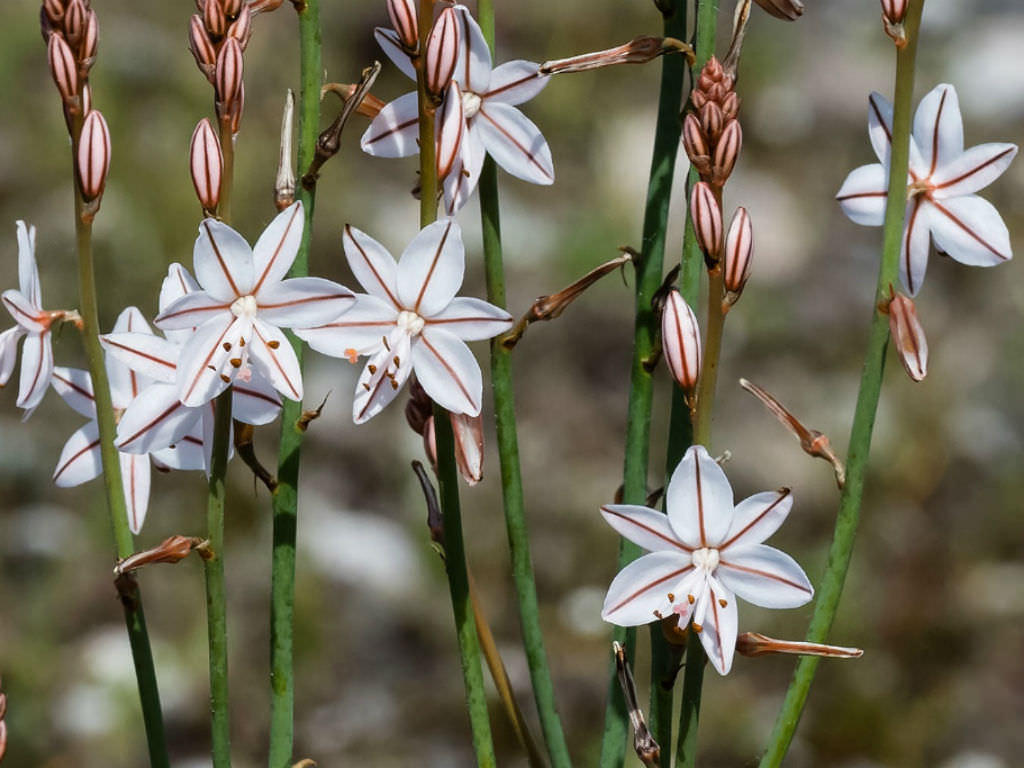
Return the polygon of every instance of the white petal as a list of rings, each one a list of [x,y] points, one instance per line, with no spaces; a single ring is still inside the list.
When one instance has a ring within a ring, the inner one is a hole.
[[[702,445],[690,447],[673,473],[666,491],[666,506],[671,525],[680,540],[690,547],[717,547],[724,538],[730,527],[733,513],[733,492],[723,470],[708,454]]]
[[[460,57],[454,76],[465,91],[481,94],[487,91],[491,75],[492,61],[490,51],[479,24],[472,17],[465,6],[456,6],[462,25],[460,31]]]
[[[920,150],[921,160],[928,176],[940,168],[950,163],[963,153],[963,129],[957,94],[952,85],[940,84],[925,96],[920,102],[914,117],[913,134],[914,142]]]
[[[4,387],[12,374],[17,361],[17,343],[25,332],[18,324],[0,333],[0,387]]]
[[[891,144],[893,109],[891,103],[883,96],[876,92],[872,92],[869,97],[868,123],[869,137],[876,156],[881,164],[888,167],[891,151]]]
[[[343,250],[350,267],[357,280],[369,294],[386,301],[393,307],[401,308],[397,296],[397,263],[387,249],[377,241],[362,231],[346,224],[343,237]]]
[[[354,305],[354,294],[348,289],[332,281],[316,277],[302,277],[289,279],[268,285],[259,295],[259,318],[272,325],[290,328],[302,328],[315,327],[334,321]]]
[[[426,320],[429,327],[440,327],[464,341],[471,341],[489,339],[510,329],[514,323],[513,317],[506,311],[488,302],[475,298],[455,297],[445,309]]]
[[[785,520],[791,510],[793,499],[789,489],[783,489],[779,491],[758,493],[740,502],[734,510],[732,523],[720,549],[738,548],[763,542],[773,534]]]
[[[196,278],[205,291],[216,300],[229,303],[238,297],[249,294],[254,280],[253,254],[248,244],[242,236],[230,227],[214,219],[204,219],[199,226],[200,233],[194,248],[194,267]]]
[[[252,366],[261,374],[266,377],[277,390],[290,399],[298,401],[302,399],[303,388],[300,365],[290,341],[280,328],[256,318],[253,322],[253,329],[249,347],[249,359]]]
[[[205,470],[207,465],[202,437],[201,425],[198,421],[189,434],[173,445],[150,453],[151,461],[160,468],[168,470]]]
[[[150,383],[149,377],[141,376],[116,355],[108,355],[105,361],[113,404],[115,408],[124,408],[130,400],[138,395],[140,390]],[[119,316],[113,328],[113,333],[137,333],[142,336],[148,335],[152,336],[152,330],[137,307],[127,307]]]
[[[460,172],[459,156],[463,139],[468,131],[461,91],[457,82],[452,80],[447,90],[442,108],[438,113],[436,158],[437,174],[442,181],[452,172]]]
[[[233,408],[232,415],[235,420],[248,424],[261,425],[269,423],[276,419],[281,409],[282,404],[280,396],[271,384],[260,375],[254,372],[248,381],[242,381],[240,377],[236,378],[233,388]]]
[[[973,266],[991,266],[999,264],[1012,258],[1012,254],[1008,230],[999,213],[991,203],[976,195],[968,195],[960,197],[932,201],[929,223],[936,247],[961,263]]]
[[[301,201],[297,201],[276,216],[263,232],[254,246],[252,251],[255,276],[252,293],[262,296],[261,291],[284,279],[296,256],[301,243],[304,226],[304,211]]]
[[[753,604],[768,608],[790,608],[805,604],[813,597],[814,590],[802,568],[787,554],[767,545],[758,544],[721,553],[721,558],[715,574],[726,587]]]
[[[148,456],[119,453],[122,481],[126,501],[129,526],[133,534],[139,533],[145,519],[149,500],[151,476],[150,460]]]
[[[428,318],[446,308],[461,286],[464,274],[464,251],[460,228],[453,219],[443,218],[425,227],[410,243],[399,260],[397,278],[397,294],[402,307]]]
[[[487,151],[501,167],[514,176],[536,184],[548,185],[554,182],[553,163],[549,146],[537,126],[515,107],[497,102],[485,102],[474,119],[481,132],[481,139]]]
[[[1017,145],[1002,143],[987,143],[970,148],[946,165],[938,169],[931,179],[934,185],[932,193],[933,199],[943,199],[968,195],[987,186],[1004,172],[1017,153]]]
[[[54,472],[53,479],[57,487],[73,487],[98,477],[102,470],[99,445],[100,443],[97,423],[93,421],[86,424],[71,435],[64,447]]]
[[[35,257],[35,248],[36,230],[34,226],[28,225],[24,221],[18,220],[16,225],[19,254],[19,283],[20,291],[28,301],[32,305],[37,309],[41,308],[41,297],[40,284],[37,265]]]
[[[178,442],[193,429],[200,416],[200,409],[186,406],[180,402],[176,384],[154,383],[144,390],[141,396],[132,401],[123,413],[118,424],[116,445],[119,451],[136,454],[142,454],[160,450]]]
[[[388,28],[376,27],[374,31],[374,37],[387,57],[398,67],[400,71],[411,79],[416,80],[415,68],[409,56],[400,44],[397,32]]]
[[[381,349],[369,359],[357,382],[353,406],[353,419],[356,424],[364,423],[378,413],[393,400],[413,369],[409,334],[403,330],[397,328],[392,331],[387,345],[382,345]]]
[[[423,388],[434,401],[449,411],[474,416],[480,413],[482,401],[482,375],[478,363],[466,344],[453,335],[438,329],[427,327],[422,332],[412,350],[413,363],[419,381]]]
[[[443,189],[445,201],[445,210],[450,217],[462,208],[471,196],[478,182],[486,152],[480,139],[481,134],[475,120],[467,127],[467,131],[463,136],[459,156],[452,171],[443,181]]]
[[[356,296],[355,306],[333,322],[313,329],[296,329],[295,334],[309,344],[311,348],[325,355],[348,359],[353,363],[356,356],[370,354],[381,348],[382,339],[387,338],[396,326],[397,310],[391,305],[374,296],[362,294]]]
[[[888,170],[882,164],[871,164],[854,169],[846,178],[836,197],[844,213],[855,223],[866,226],[879,226],[883,225],[887,198]]]
[[[186,294],[201,290],[200,286],[188,271],[181,265],[173,262],[168,269],[168,273],[162,282],[158,305],[161,313],[173,302]]]
[[[163,330],[192,329],[202,325],[212,318],[220,316],[231,317],[230,307],[234,300],[225,301],[214,297],[205,291],[199,291],[185,295],[172,302],[155,318],[154,323]]]
[[[237,372],[237,367],[230,364],[228,359],[240,359],[251,335],[252,322],[245,318],[235,318],[228,312],[200,327],[182,350],[179,361],[176,380],[180,399],[186,405],[192,407],[198,406],[212,399],[230,385],[232,379]]]
[[[604,620],[620,626],[635,626],[649,623],[670,614],[673,601],[667,596],[671,594],[678,599],[681,594],[680,585],[694,569],[688,554],[664,551],[647,554],[629,564],[619,572],[611,584],[605,599],[601,615]]]
[[[416,91],[402,95],[384,106],[361,137],[361,146],[364,152],[376,157],[397,158],[418,154],[418,104]]]
[[[23,293],[16,290],[10,289],[3,292],[2,301],[14,320],[27,332],[39,334],[48,331],[48,325],[42,321],[41,312],[38,307],[33,305]]]
[[[932,216],[932,207],[919,195],[909,202],[906,211],[900,261],[900,280],[911,296],[916,295],[922,285],[926,270],[930,246],[930,228]]]
[[[19,396],[16,406],[26,410],[34,409],[42,400],[49,386],[54,364],[50,332],[38,333],[28,333],[22,346]]]
[[[604,518],[619,534],[647,551],[670,551],[683,554],[689,553],[693,549],[679,541],[671,527],[665,514],[644,506],[614,504],[602,506],[601,513]]]
[[[165,382],[174,382],[176,375],[177,363],[182,348],[167,340],[154,335],[141,333],[114,333],[101,336],[100,341],[106,352],[124,365],[150,379]]]
[[[551,77],[539,74],[539,64],[523,60],[514,60],[505,63],[494,69],[491,74],[488,91],[480,96],[490,102],[498,102],[514,106],[525,102],[533,98],[542,91]]]
[[[52,376],[52,386],[59,396],[76,412],[88,419],[95,419],[95,403],[90,374],[86,370],[63,367],[55,367]]]
[[[738,626],[738,613],[735,599],[731,593],[712,587],[706,594],[705,598],[708,602],[701,631],[698,634],[710,662],[721,675],[726,675],[730,670],[734,655]]]

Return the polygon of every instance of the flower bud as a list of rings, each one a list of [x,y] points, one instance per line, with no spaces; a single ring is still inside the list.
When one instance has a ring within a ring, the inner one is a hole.
[[[252,14],[249,9],[248,5],[244,5],[238,14],[236,19],[229,28],[227,33],[228,37],[238,40],[241,48],[244,52],[252,35]]]
[[[221,38],[225,35],[227,28],[227,19],[224,13],[220,0],[206,0],[203,10],[203,18],[204,26],[208,34],[213,40],[217,40]]]
[[[682,137],[684,148],[691,163],[696,163],[699,158],[704,158],[705,162],[710,160],[708,146],[704,132],[696,115],[692,112],[687,112],[683,120]]]
[[[892,298],[888,306],[890,333],[897,352],[907,373],[913,381],[918,382],[925,378],[927,370],[928,349],[924,331],[917,317],[915,304],[912,299],[897,293]]]
[[[222,0],[223,12],[228,19],[235,19],[241,14],[244,8],[243,0]]]
[[[740,104],[739,98],[735,91],[729,91],[724,97],[720,104],[724,120],[728,121],[737,117]]]
[[[907,0],[881,0],[882,13],[884,19],[888,24],[895,25],[903,22],[907,12]]]
[[[43,0],[42,7],[43,12],[51,25],[56,25],[61,23],[64,17],[65,10],[61,0]]]
[[[712,144],[716,143],[725,123],[721,108],[717,102],[709,101],[702,106],[699,114],[702,130]]]
[[[483,479],[484,446],[483,421],[481,416],[470,416],[466,414],[449,413],[454,437],[456,463],[460,473],[467,484],[471,486],[475,485]]]
[[[738,120],[732,119],[727,123],[722,131],[715,148],[712,166],[712,174],[716,184],[723,185],[733,171],[742,146],[742,131]]]
[[[79,141],[77,161],[82,195],[86,202],[96,199],[102,195],[109,167],[111,150],[109,129],[101,113],[92,109],[87,115],[83,123]]]
[[[690,214],[693,222],[698,243],[705,254],[706,261],[710,264],[716,263],[719,259],[722,246],[722,234],[723,226],[721,210],[718,202],[710,186],[705,182],[696,182],[691,192],[690,201]]]
[[[739,206],[734,215],[726,239],[724,261],[724,286],[726,291],[725,306],[730,306],[737,301],[751,273],[753,244],[751,220],[745,208]]]
[[[66,5],[63,23],[64,35],[70,46],[77,47],[85,29],[87,12],[84,3],[80,0],[72,0]]]
[[[201,16],[193,15],[190,20],[189,31],[189,48],[199,68],[211,83],[213,83],[217,57],[216,51],[207,34]]]
[[[190,151],[190,168],[192,181],[199,201],[204,211],[211,214],[218,208],[223,165],[222,153],[218,138],[209,121],[205,117],[197,125],[191,138]]]
[[[48,44],[48,58],[52,76],[64,102],[68,103],[74,100],[77,95],[78,81],[78,74],[77,65],[71,49],[61,35],[55,33],[50,36]]]
[[[418,12],[416,0],[387,0],[387,11],[393,27],[402,45],[409,51],[416,51],[418,44]]]
[[[99,34],[98,27],[98,18],[96,12],[90,9],[87,13],[84,32],[80,44],[80,57],[82,61],[86,63],[86,66],[90,67],[95,59],[97,52]]]
[[[224,42],[216,58],[215,85],[219,107],[219,113],[222,117],[233,114],[235,103],[239,98],[242,89],[243,61],[242,51],[238,40],[230,38]]]
[[[678,384],[685,392],[692,394],[696,389],[701,367],[701,347],[699,326],[695,315],[677,289],[672,289],[667,296],[662,316],[662,344],[664,357],[670,372]]]
[[[229,125],[232,135],[236,135],[239,131],[240,123],[244,109],[245,93],[244,82],[240,86],[238,97],[235,100],[230,114],[228,115]]]
[[[436,160],[437,166],[437,176],[439,180],[444,180],[451,171],[460,154],[466,123],[462,106],[462,94],[458,83],[452,80],[448,88],[441,111],[438,127]]]
[[[794,21],[802,15],[804,7],[800,0],[756,0],[757,4],[764,10],[771,15],[777,18],[789,21]]]
[[[460,43],[460,24],[454,7],[448,7],[441,12],[430,30],[426,44],[425,63],[425,81],[427,93],[438,102],[451,81],[459,55]]]

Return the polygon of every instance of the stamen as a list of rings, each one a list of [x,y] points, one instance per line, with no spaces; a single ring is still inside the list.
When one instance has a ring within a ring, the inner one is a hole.
[[[387,336],[383,336],[382,339],[383,346],[390,352],[391,348]]]
[[[239,358],[233,358],[229,360],[231,366],[237,369],[241,367],[243,361]]]
[[[343,351],[345,356],[351,364],[355,364],[358,360],[358,355],[357,351],[353,348],[348,348]]]
[[[372,389],[371,388],[368,383],[363,383],[363,387],[366,391],[370,391]]]
[[[276,340],[271,340],[267,342],[267,346],[274,351],[280,347],[280,342]]]
[[[401,367],[400,360],[398,356],[394,356],[393,359],[394,364],[397,368]]]
[[[223,345],[222,345],[225,351],[230,351],[232,347],[232,345],[228,342],[224,342]]]
[[[703,631],[703,627],[702,625],[695,622],[692,625],[695,632],[699,633]]]
[[[377,371],[377,366],[372,364],[368,365],[368,369],[371,375],[374,375]]]
[[[673,593],[669,592],[670,593],[667,593],[668,600],[672,603],[676,602],[675,601],[675,597]]]
[[[225,383],[230,383],[231,380],[230,377],[224,374],[220,374],[220,376],[221,380]]]
[[[692,593],[687,596],[688,601],[691,605],[695,603],[695,597]]]
[[[720,598],[718,602],[719,602],[720,606],[723,608],[727,607],[728,604],[726,599],[724,599]]]

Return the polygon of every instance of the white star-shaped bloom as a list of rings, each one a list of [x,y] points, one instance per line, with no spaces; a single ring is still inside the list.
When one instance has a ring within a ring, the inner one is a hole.
[[[701,445],[690,447],[671,477],[665,496],[667,514],[638,505],[607,505],[600,510],[608,523],[621,535],[650,552],[627,565],[610,584],[601,617],[619,626],[636,626],[678,614],[680,628],[692,622],[713,666],[723,675],[730,671],[738,629],[735,594],[756,605],[771,608],[788,608],[805,604],[814,594],[806,574],[789,555],[761,543],[779,528],[791,509],[792,498],[788,489],[756,494],[734,506],[733,492],[724,472]]]
[[[412,371],[428,396],[450,412],[476,415],[481,411],[482,377],[478,362],[464,342],[488,339],[512,328],[512,315],[484,300],[455,296],[463,281],[464,255],[461,231],[453,219],[442,219],[424,228],[408,246],[397,263],[384,246],[354,227],[345,226],[344,250],[351,269],[368,294],[357,294],[356,306],[334,322],[319,328],[296,330],[296,334],[318,352],[355,361],[357,355],[369,355],[367,364],[358,381],[353,409],[354,422],[363,423],[381,411],[395,396]]]
[[[319,326],[337,318],[354,303],[352,292],[337,283],[314,277],[284,279],[295,258],[301,241],[304,222],[302,204],[298,201],[275,217],[252,249],[236,231],[215,219],[204,219],[194,250],[194,271],[202,290],[187,293],[166,307],[154,321],[163,330],[197,329],[184,343],[177,367],[178,394],[183,404],[192,407],[209,401],[230,385],[247,364],[270,381],[278,392],[296,401],[302,398],[301,370],[293,348],[281,329]]]
[[[923,283],[931,241],[937,249],[964,264],[974,266],[993,266],[1009,260],[1012,255],[1007,227],[993,205],[974,193],[989,184],[1004,172],[1017,152],[1017,145],[1005,143],[986,143],[964,150],[962,118],[955,89],[949,84],[940,84],[922,99],[915,114],[910,147],[906,216],[900,258],[900,279],[911,296],[916,295]],[[881,226],[884,222],[892,136],[892,106],[877,92],[869,97],[869,136],[879,163],[859,167],[848,175],[837,195],[843,211],[856,223],[868,226]]]
[[[464,6],[458,5],[461,50],[453,81],[445,97],[448,104],[438,111],[437,145],[441,156],[454,156],[454,161],[444,178],[444,193],[449,214],[459,209],[475,189],[485,154],[490,154],[499,165],[512,175],[536,184],[549,185],[555,180],[550,148],[537,126],[516,107],[537,95],[546,86],[549,76],[539,74],[539,64],[521,60],[510,61],[493,69],[490,51],[479,25]],[[418,153],[418,114],[417,93],[410,92],[389,103],[381,110],[361,139],[361,147],[369,154],[382,157],[405,157]],[[392,30],[378,29],[375,36],[386,54],[406,74],[415,80],[415,73],[408,55]]]

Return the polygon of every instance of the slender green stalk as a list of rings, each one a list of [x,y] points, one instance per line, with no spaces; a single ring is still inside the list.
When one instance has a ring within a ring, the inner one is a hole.
[[[433,20],[433,0],[420,0],[418,8],[418,27],[420,34],[420,53],[412,60],[416,71],[419,114],[420,199],[420,226],[425,227],[437,219],[438,182],[436,164],[435,125],[435,107],[426,91],[426,83],[424,75],[425,58],[424,54],[425,42]]]
[[[287,768],[291,765],[294,740],[294,676],[293,643],[298,489],[301,446],[305,432],[295,426],[302,413],[302,403],[285,399],[282,410],[278,465],[277,486],[272,499],[273,527],[271,590],[271,628],[270,651],[271,716],[268,761],[269,768]],[[320,118],[320,82],[322,70],[322,50],[319,12],[320,0],[308,0],[298,11],[300,42],[300,73],[297,163],[300,176],[308,168],[314,157]],[[298,185],[297,197],[303,204],[305,217],[302,242],[288,277],[308,276],[308,256],[315,202],[315,186]],[[292,333],[287,335],[302,368],[304,345]]]
[[[682,768],[695,765],[697,736],[702,695],[702,685],[707,659],[703,646],[696,634],[691,630],[688,637],[680,716],[680,727],[675,757],[676,768]]]
[[[567,768],[571,761],[558,710],[542,632],[527,526],[517,432],[512,367],[512,351],[495,341],[491,346],[491,367],[497,437],[506,527],[525,652],[538,713],[553,768]],[[480,201],[488,301],[503,308],[506,304],[496,164],[489,157],[485,160],[478,186]],[[494,47],[493,3],[489,0],[480,0],[478,13],[480,25],[493,53]]]
[[[83,324],[82,336],[92,383],[100,443],[102,472],[117,558],[125,558],[134,551],[134,543],[129,524],[118,453],[114,446],[116,427],[103,351],[99,341],[100,330],[92,244],[92,222],[95,211],[88,211],[81,194],[76,161],[83,118],[75,116],[72,126],[72,159],[75,198],[74,202],[79,284],[79,310]],[[123,608],[139,693],[151,768],[170,768],[156,673],[144,615],[141,593],[137,581],[133,577],[120,579],[117,584]]]
[[[722,265],[720,264],[709,271],[707,308],[703,349],[703,362],[698,383],[697,406],[693,429],[693,442],[711,450],[711,442],[712,422],[725,316],[722,310],[722,298],[724,294],[724,275]]]
[[[636,267],[634,346],[625,448],[623,495],[623,503],[642,504],[646,500],[653,384],[651,367],[656,350],[658,318],[651,303],[661,283],[666,229],[674,170],[681,129],[679,118],[686,60],[680,56],[664,56],[661,61],[662,68],[658,110],[643,227],[641,255]],[[609,669],[608,697],[605,714],[600,763],[603,768],[623,765],[629,721],[613,661]],[[685,13],[679,3],[664,15],[665,34],[679,38],[685,37]],[[635,658],[636,630],[616,627],[612,638],[623,645],[629,658]],[[620,569],[639,555],[639,548],[631,542],[621,539],[618,563]],[[653,727],[662,718],[652,718]]]
[[[846,482],[840,497],[839,511],[825,574],[818,588],[814,612],[806,639],[811,642],[825,642],[835,616],[851,557],[859,516],[873,427],[880,395],[888,337],[888,318],[879,308],[888,296],[889,286],[897,280],[899,254],[904,223],[911,124],[911,104],[914,80],[914,67],[923,0],[911,0],[905,24],[908,45],[898,51],[895,88],[892,144],[882,257],[861,381],[849,443]],[[817,656],[806,656],[799,660],[761,764],[761,768],[772,768],[781,765],[800,719],[819,660]]]

